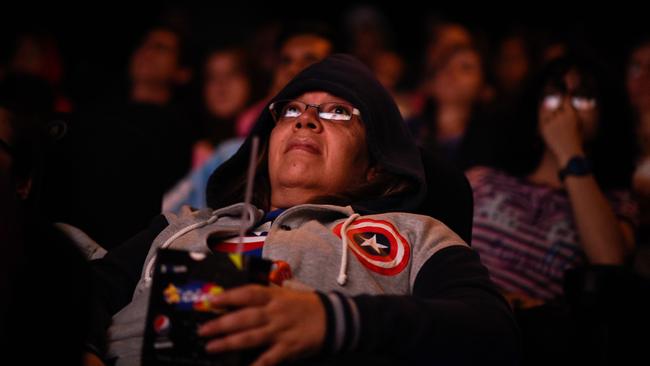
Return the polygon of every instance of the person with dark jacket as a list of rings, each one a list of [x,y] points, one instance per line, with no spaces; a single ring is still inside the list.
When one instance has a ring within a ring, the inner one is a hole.
[[[43,156],[49,148],[43,120],[46,115],[33,94],[20,91],[39,91],[32,82],[17,84],[5,81],[0,84],[0,253],[0,352],[3,364],[60,364],[71,365],[80,364],[88,329],[90,290],[90,266],[71,240],[42,216],[38,208]],[[35,353],[35,341],[41,336],[45,337]]]
[[[144,229],[147,220],[160,212],[164,193],[189,170],[196,131],[188,116],[184,100],[185,85],[190,74],[186,53],[187,44],[181,32],[162,23],[149,29],[131,55],[129,63],[128,86],[125,91],[113,93],[107,88],[91,102],[81,103],[73,114],[61,117],[66,123],[66,132],[59,141],[44,175],[46,182],[43,194],[43,206],[49,219],[71,225],[81,230],[108,251],[126,240],[134,233]],[[108,227],[105,222],[116,216],[121,216],[122,224],[116,227]],[[131,208],[126,211],[122,209],[127,205]]]
[[[374,363],[457,364],[517,364],[519,355],[519,334],[508,305],[495,288],[475,252],[443,222],[422,214],[437,211],[426,206],[438,192],[427,192],[432,177],[403,122],[394,101],[366,67],[349,55],[333,55],[301,72],[272,99],[239,151],[212,174],[206,195],[211,209],[160,215],[152,221],[150,227],[94,263],[96,292],[93,343],[99,356],[119,364],[136,364],[140,361],[147,303],[151,289],[152,273],[158,248],[231,252],[245,211],[247,236],[259,238],[254,245],[243,245],[243,253],[287,263],[293,275],[279,286],[246,285],[226,291],[211,300],[213,306],[231,308],[230,312],[199,326],[198,335],[206,340],[206,352],[215,353],[263,347],[254,365],[275,364],[292,360],[323,364]],[[251,205],[243,203],[247,161],[252,149],[252,135],[261,140]],[[469,195],[463,179],[456,189]],[[459,209],[449,200],[448,210]]]

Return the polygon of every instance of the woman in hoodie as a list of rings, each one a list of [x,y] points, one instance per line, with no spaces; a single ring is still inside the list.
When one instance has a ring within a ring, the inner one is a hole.
[[[466,242],[442,222],[418,213],[433,214],[427,189],[440,186],[426,174],[421,155],[412,140],[391,97],[366,67],[350,56],[336,54],[304,70],[273,98],[251,132],[261,139],[251,207],[244,204],[245,169],[253,145],[250,137],[236,154],[212,174],[207,194],[209,207],[220,208],[161,215],[152,222],[151,227],[94,264],[98,292],[95,325],[102,335],[110,324],[107,357],[117,357],[119,365],[139,362],[146,306],[151,284],[151,275],[157,248],[231,252],[243,210],[248,211],[247,236],[258,238],[254,245],[244,245],[244,253],[288,263],[293,277],[282,286],[247,285],[227,291],[212,300],[212,306],[234,309],[198,328],[198,335],[206,339],[206,351],[213,353],[263,348],[254,364],[264,365],[299,359],[327,364],[405,362],[427,364],[517,363],[519,345],[516,327],[506,302],[490,282],[486,270]],[[455,199],[453,192],[468,192],[463,179],[437,201],[450,212],[466,198]],[[93,344],[101,346],[101,336]]]

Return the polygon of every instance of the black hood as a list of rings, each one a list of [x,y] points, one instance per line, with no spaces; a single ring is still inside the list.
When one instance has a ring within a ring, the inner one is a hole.
[[[354,57],[342,54],[336,54],[308,67],[299,74],[270,101],[294,98],[311,91],[324,91],[344,99],[357,107],[361,113],[361,118],[366,128],[368,149],[374,160],[386,170],[410,180],[416,188],[409,193],[399,196],[381,198],[371,201],[350,203],[356,211],[364,214],[394,211],[402,211],[411,212],[418,211],[426,196],[425,176],[420,153],[404,122],[393,99],[370,70]],[[241,183],[242,173],[246,171],[251,147],[252,136],[257,135],[262,142],[268,141],[274,122],[267,106],[259,117],[249,136],[235,155],[214,172],[210,178],[207,190],[207,202],[209,207],[218,208],[230,199],[223,196],[232,192],[233,185]]]

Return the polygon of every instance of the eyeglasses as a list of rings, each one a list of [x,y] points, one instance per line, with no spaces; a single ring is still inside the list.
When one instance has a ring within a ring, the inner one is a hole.
[[[286,120],[294,119],[302,115],[310,107],[317,109],[318,118],[322,120],[333,121],[350,121],[353,115],[360,116],[360,111],[351,105],[346,103],[334,102],[326,102],[318,105],[305,103],[297,100],[280,100],[270,104],[269,109],[276,123]]]
[[[570,100],[571,104],[576,110],[580,110],[584,111],[593,109],[597,106],[597,102],[595,98],[583,96],[573,95]],[[547,109],[554,110],[559,108],[565,95],[557,93],[559,94],[552,94],[546,95],[542,98],[542,102],[543,106]]]

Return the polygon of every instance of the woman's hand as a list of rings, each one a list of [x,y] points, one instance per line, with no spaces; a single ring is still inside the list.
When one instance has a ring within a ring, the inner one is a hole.
[[[325,335],[326,321],[324,308],[316,293],[292,290],[279,287],[265,287],[257,285],[249,285],[227,291],[212,300],[214,307],[235,308],[221,316],[205,323],[199,329],[199,336],[216,337],[206,343],[206,350],[211,353],[240,350],[260,346],[268,346],[267,350],[255,361],[253,365],[274,365],[286,360],[293,359],[315,353],[321,349]]]
[[[543,107],[540,113],[540,122],[539,127],[541,135],[547,147],[554,155],[560,167],[564,167],[573,156],[580,155],[584,155],[583,144],[580,128],[580,123],[578,115],[571,105],[569,98],[564,97],[560,106],[556,109],[549,109]]]

